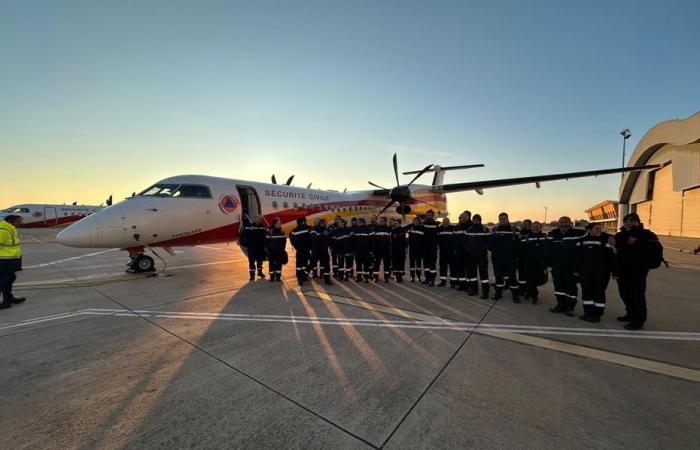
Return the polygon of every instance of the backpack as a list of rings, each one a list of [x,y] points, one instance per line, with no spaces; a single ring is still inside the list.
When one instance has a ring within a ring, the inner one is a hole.
[[[656,269],[660,267],[662,263],[668,268],[668,264],[663,255],[663,247],[661,243],[656,235],[650,232],[649,241],[650,252],[648,261],[649,263],[648,269]]]

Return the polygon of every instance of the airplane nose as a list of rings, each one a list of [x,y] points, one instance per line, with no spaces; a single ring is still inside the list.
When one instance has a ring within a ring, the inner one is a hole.
[[[58,242],[64,245],[74,247],[90,247],[92,244],[92,237],[96,225],[93,217],[89,216],[70,225],[59,233],[56,238]]]

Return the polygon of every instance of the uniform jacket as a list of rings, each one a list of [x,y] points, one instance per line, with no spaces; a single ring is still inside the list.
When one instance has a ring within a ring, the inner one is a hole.
[[[391,251],[393,255],[405,254],[408,245],[407,234],[407,227],[398,226],[391,229]]]
[[[547,266],[549,242],[546,234],[541,232],[536,234],[530,232],[524,236],[521,233],[521,239],[520,243],[522,262],[526,265],[543,269]]]
[[[333,245],[337,254],[344,255],[352,253],[352,232],[350,228],[346,227],[341,228],[337,226],[331,233],[331,238],[334,244]]]
[[[634,227],[629,230],[622,228],[615,236],[617,255],[617,263],[613,275],[618,275],[628,273],[644,273],[649,270],[649,266],[653,253],[653,245],[658,245],[658,238],[654,233],[640,225],[639,227]],[[630,244],[630,238],[634,238],[635,242]]]
[[[454,242],[454,237],[455,229],[454,225],[450,224],[450,225],[441,224],[437,229],[437,242],[441,252],[444,253],[449,252],[451,253],[455,251]]]
[[[22,255],[19,235],[15,227],[7,221],[2,220],[0,223],[0,270],[17,271],[21,270],[21,255]]]
[[[287,238],[283,230],[281,229],[270,228],[266,236],[266,247],[269,253],[273,254],[277,254],[281,253],[285,250],[286,246]]]
[[[265,248],[265,241],[267,233],[267,228],[263,225],[253,224],[245,224],[241,233],[241,237],[242,245],[248,248],[249,251],[257,251]]]
[[[311,246],[312,250],[319,251],[327,251],[329,247],[330,241],[330,234],[324,225],[317,225],[312,228],[310,232],[311,240]]]
[[[575,253],[575,272],[585,276],[585,274],[596,273],[605,274],[609,277],[615,265],[615,255],[612,247],[607,243],[611,235],[603,233],[597,237],[586,235],[576,242]]]
[[[378,253],[388,253],[390,248],[391,227],[382,225],[375,225],[372,235],[372,246],[373,252]]]
[[[478,224],[472,223],[466,231],[466,242],[467,250],[470,254],[479,255],[487,251],[491,235],[490,230],[481,223]]]
[[[421,224],[421,228],[423,232],[423,249],[437,248],[437,233],[440,223],[432,219],[428,219]]]
[[[491,235],[489,248],[492,253],[499,256],[516,258],[518,253],[520,243],[519,232],[517,228],[509,224],[510,225],[496,225],[491,231]]]
[[[564,234],[558,227],[548,233],[548,239],[550,243],[548,259],[548,267],[567,269],[573,270],[575,263],[575,249],[577,241],[585,234],[585,230],[575,228],[571,228]]]
[[[371,251],[372,241],[372,234],[369,227],[366,225],[360,225],[353,227],[352,236],[352,248],[355,253],[367,254]]]
[[[298,251],[310,250],[311,246],[311,237],[310,233],[311,229],[306,223],[304,223],[297,226],[290,234],[290,240],[293,247]]]
[[[411,224],[406,227],[406,232],[408,236],[408,244],[412,251],[421,251],[423,244],[424,232],[422,228],[422,224],[415,225]]]

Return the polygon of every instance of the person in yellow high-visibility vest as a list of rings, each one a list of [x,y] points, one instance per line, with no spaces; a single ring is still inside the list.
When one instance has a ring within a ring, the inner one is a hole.
[[[0,221],[0,292],[2,295],[2,303],[0,303],[0,309],[10,308],[14,304],[24,302],[26,298],[18,298],[13,296],[12,291],[12,286],[16,278],[16,272],[22,270],[22,265],[20,241],[17,228],[22,223],[22,217],[15,215],[10,215],[5,217],[3,221]]]

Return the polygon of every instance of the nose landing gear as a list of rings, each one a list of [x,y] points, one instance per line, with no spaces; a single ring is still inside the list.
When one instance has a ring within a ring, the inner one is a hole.
[[[155,271],[155,262],[153,258],[145,254],[144,253],[144,247],[140,247],[136,248],[128,248],[130,259],[127,265],[127,272],[132,273],[136,273],[151,272]]]

